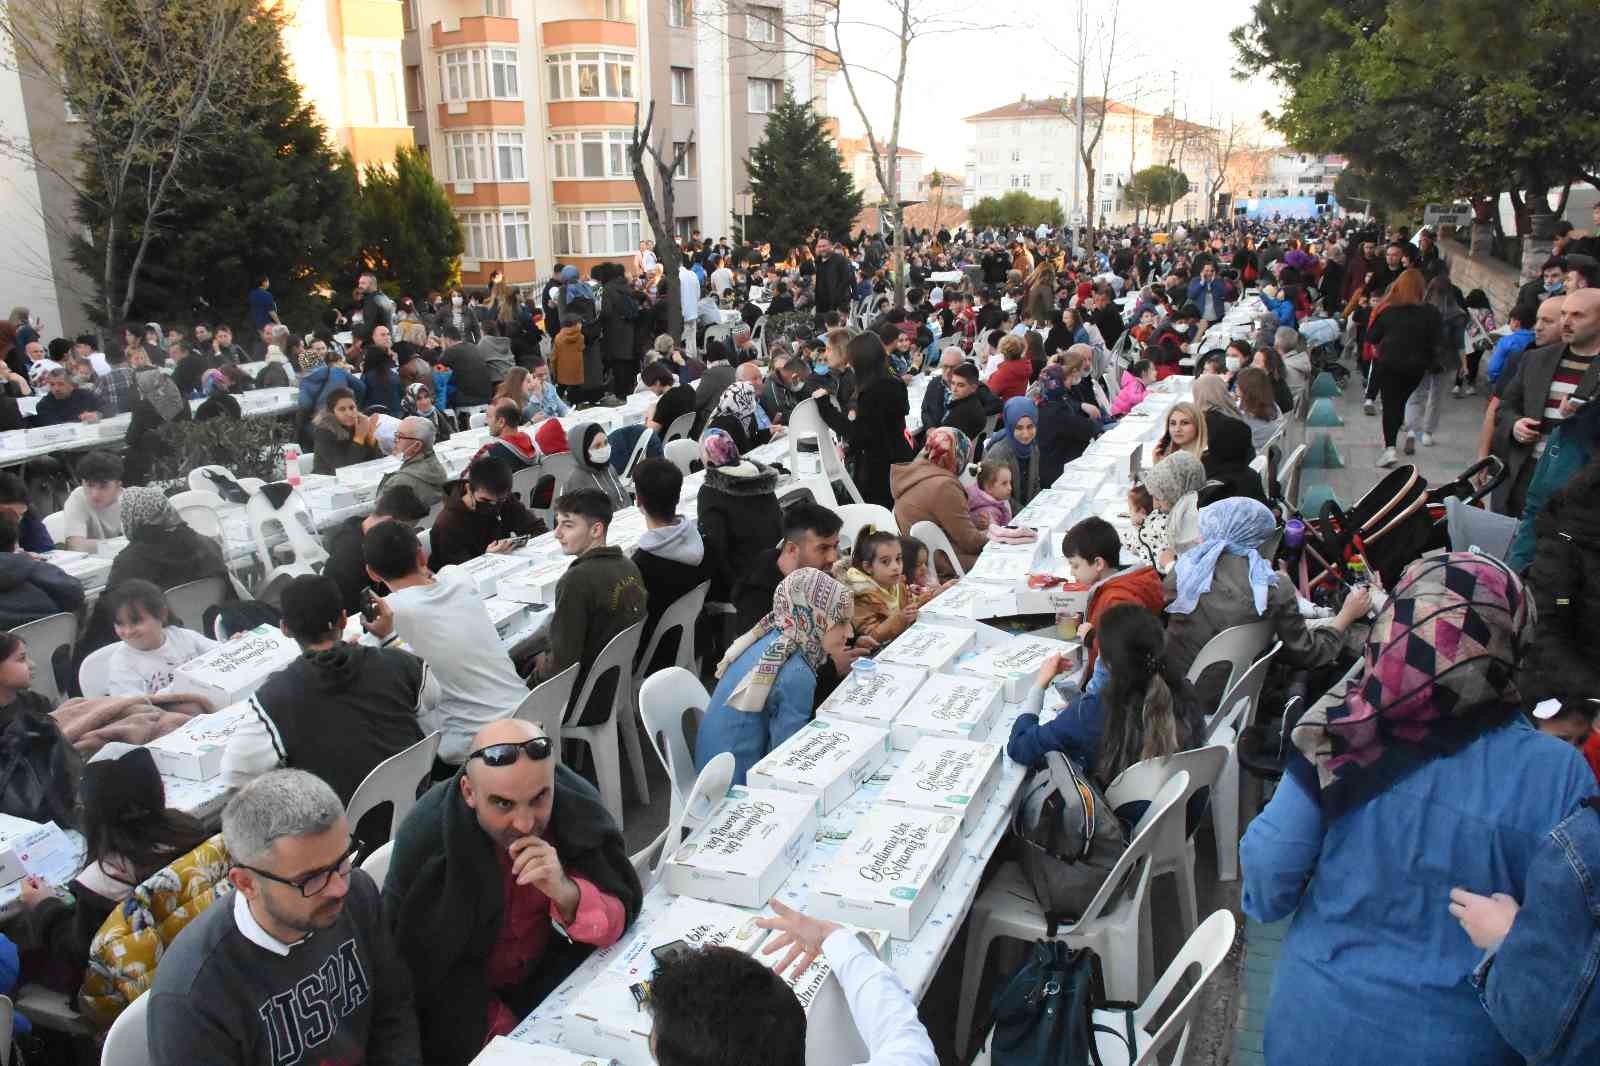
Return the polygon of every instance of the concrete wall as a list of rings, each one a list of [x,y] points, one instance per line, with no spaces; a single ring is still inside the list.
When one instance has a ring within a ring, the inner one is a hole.
[[[1508,264],[1488,256],[1474,257],[1470,255],[1466,246],[1458,241],[1443,237],[1440,241],[1440,249],[1448,261],[1451,281],[1465,293],[1480,287],[1489,298],[1497,317],[1502,321],[1515,302],[1520,281],[1517,270]]]

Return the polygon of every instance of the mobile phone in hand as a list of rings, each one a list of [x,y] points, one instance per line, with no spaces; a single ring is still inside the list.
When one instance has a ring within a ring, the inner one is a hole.
[[[376,621],[377,615],[378,598],[371,588],[364,588],[360,597],[362,601],[361,614],[363,619],[366,623],[370,624]]]

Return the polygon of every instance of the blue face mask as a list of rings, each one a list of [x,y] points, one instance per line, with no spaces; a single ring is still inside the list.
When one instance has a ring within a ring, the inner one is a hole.
[[[1561,292],[1564,286],[1562,281],[1558,280],[1553,282],[1545,281],[1544,288],[1545,292],[1553,295]]]
[[[813,367],[814,371],[819,375],[826,375],[831,371],[827,363],[821,360],[814,362]]]

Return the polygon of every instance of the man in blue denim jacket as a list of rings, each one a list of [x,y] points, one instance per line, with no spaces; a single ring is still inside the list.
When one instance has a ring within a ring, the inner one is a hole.
[[[1452,890],[1450,909],[1476,946],[1489,952],[1471,977],[1494,1024],[1505,1041],[1535,1066],[1576,1066],[1600,1062],[1600,995],[1595,992],[1600,969],[1600,798],[1589,798],[1547,836],[1534,855],[1528,871],[1522,905],[1503,893],[1485,897],[1459,887]]]

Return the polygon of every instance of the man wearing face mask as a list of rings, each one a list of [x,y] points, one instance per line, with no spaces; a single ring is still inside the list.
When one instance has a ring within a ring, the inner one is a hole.
[[[418,416],[409,416],[401,420],[397,430],[392,454],[403,462],[400,468],[385,475],[377,487],[380,498],[389,490],[403,485],[412,488],[424,507],[431,508],[443,499],[448,473],[434,452],[436,429],[431,419]]]
[[[400,828],[383,889],[384,915],[392,927],[404,931],[399,951],[413,978],[423,1061],[438,1066],[465,1066],[492,1036],[507,1034],[596,948],[614,944],[638,915],[644,893],[628,858],[621,831],[592,786],[556,760],[551,742],[536,724],[505,718],[479,730],[462,770],[424,794]]]
[[[1541,268],[1540,276],[1522,285],[1519,291],[1518,302],[1536,305],[1549,297],[1563,295],[1565,291],[1564,282],[1565,272],[1563,260],[1559,257],[1549,257]]]
[[[512,551],[520,535],[537,535],[546,531],[545,524],[512,494],[512,471],[503,459],[491,456],[475,459],[468,469],[466,478],[447,487],[444,506],[430,531],[431,554],[428,565],[434,570],[475,558],[487,552],[502,553]]]
[[[806,398],[807,372],[803,362],[799,357],[787,354],[780,354],[773,359],[770,373],[759,394],[760,404],[773,425],[787,425],[791,414],[795,407]]]

